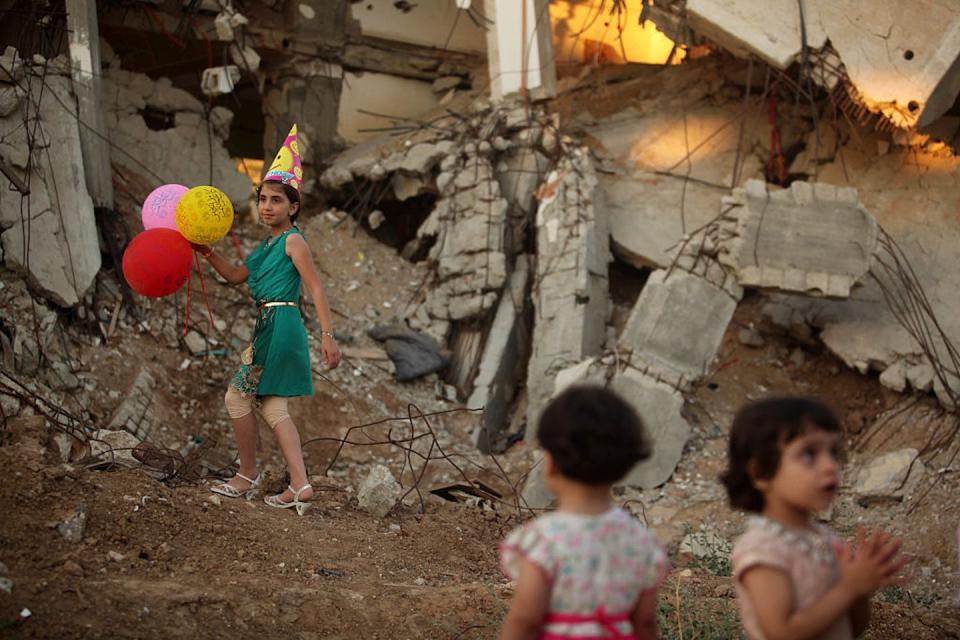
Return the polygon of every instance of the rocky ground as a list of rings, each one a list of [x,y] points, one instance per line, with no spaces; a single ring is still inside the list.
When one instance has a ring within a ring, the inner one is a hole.
[[[195,281],[189,323],[206,344],[189,347],[180,339],[182,318],[168,299],[145,308],[145,326],[124,318],[106,341],[89,321],[63,331],[77,385],[33,385],[72,411],[81,402],[98,424],[106,424],[143,370],[150,372],[155,422],[143,424],[149,441],[177,452],[151,466],[108,465],[77,452],[65,463],[25,406],[11,422],[0,460],[6,478],[0,485],[0,573],[5,578],[0,596],[0,632],[6,637],[102,637],[493,638],[512,594],[497,567],[497,542],[521,519],[510,489],[525,473],[530,446],[522,441],[496,460],[477,454],[472,445],[480,415],[463,410],[435,376],[402,385],[392,380],[392,366],[364,330],[397,314],[421,279],[422,271],[345,220],[313,211],[304,225],[328,285],[348,357],[341,369],[318,379],[315,397],[292,405],[319,498],[305,517],[270,510],[260,502],[216,498],[205,489],[211,477],[228,471],[234,451],[220,397],[233,362],[226,350],[236,337],[211,328]],[[876,597],[875,624],[867,637],[957,638],[954,533],[960,514],[955,498],[959,477],[947,451],[924,451],[944,417],[931,400],[901,396],[850,370],[812,341],[804,343],[756,320],[764,298],[753,295],[740,304],[712,371],[688,398],[688,417],[695,432],[671,481],[653,492],[623,491],[617,499],[651,526],[670,551],[675,568],[661,594],[662,636],[670,638],[736,638],[739,632],[726,552],[744,520],[727,509],[716,477],[724,462],[725,435],[734,409],[745,399],[773,392],[815,393],[831,400],[845,416],[851,474],[828,522],[842,534],[851,535],[858,525],[885,526],[904,536],[907,550],[916,555],[909,585],[884,591]],[[925,472],[906,498],[878,498],[864,507],[855,472],[866,459],[908,447],[920,450]],[[381,518],[360,507],[357,490],[375,463],[385,464],[408,492],[402,504]],[[208,271],[205,283],[217,326],[250,324],[249,308],[241,291],[218,284]],[[447,501],[428,491],[466,480],[480,480],[504,496]],[[261,443],[270,490],[283,485],[282,464],[269,431],[262,428]],[[250,224],[241,228],[241,246],[249,248],[263,231]],[[349,432],[350,445],[337,449],[350,426],[393,420]],[[443,414],[407,422],[408,411]],[[413,433],[414,446],[371,443],[405,439]],[[435,457],[417,483],[423,464],[423,457]],[[630,305],[628,285],[617,304]]]

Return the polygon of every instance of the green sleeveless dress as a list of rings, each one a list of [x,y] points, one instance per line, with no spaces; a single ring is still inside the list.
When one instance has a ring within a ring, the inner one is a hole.
[[[314,395],[313,380],[306,330],[297,306],[260,307],[262,302],[279,301],[299,303],[301,295],[301,278],[292,260],[285,252],[286,238],[291,234],[301,234],[298,228],[293,227],[278,236],[262,241],[243,263],[249,273],[248,285],[258,306],[254,337],[252,362],[240,365],[230,384],[243,393],[261,396],[283,396],[288,397]]]

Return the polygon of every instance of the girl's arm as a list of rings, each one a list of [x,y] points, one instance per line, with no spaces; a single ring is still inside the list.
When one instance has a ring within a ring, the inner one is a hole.
[[[639,640],[656,640],[657,636],[657,621],[656,617],[657,605],[657,593],[655,589],[649,589],[640,596],[631,615],[631,620],[633,625],[635,637]]]
[[[535,640],[539,635],[548,610],[550,589],[547,578],[539,567],[527,559],[521,561],[520,571],[515,594],[499,636],[499,640]]]
[[[748,569],[739,579],[745,589],[755,612],[759,626],[767,640],[806,640],[818,637],[850,609],[855,597],[843,582],[836,585],[811,606],[801,610],[795,610],[793,587],[789,576],[780,569],[760,565]]]
[[[228,282],[232,284],[241,284],[247,281],[249,273],[246,267],[242,265],[234,265],[229,262],[223,257],[216,253],[213,247],[191,243],[192,247],[205,258],[212,267]]]
[[[306,290],[314,304],[322,330],[322,337],[321,342],[324,361],[329,368],[334,369],[340,364],[341,354],[332,335],[332,319],[324,288],[315,267],[309,247],[303,237],[298,234],[292,234],[287,237],[285,247],[286,253],[290,256],[302,279]]]

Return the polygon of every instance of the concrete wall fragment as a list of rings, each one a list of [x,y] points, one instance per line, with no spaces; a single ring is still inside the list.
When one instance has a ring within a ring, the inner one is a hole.
[[[31,287],[56,304],[67,307],[77,304],[93,282],[101,263],[93,203],[87,189],[76,111],[76,98],[71,89],[70,79],[49,72],[44,78],[29,73],[25,81],[31,83],[34,96],[45,96],[38,105],[30,105],[31,129],[35,124],[37,136],[32,159],[26,133],[24,103],[0,121],[0,151],[30,186],[30,196],[23,196],[7,184],[0,188],[0,245],[5,266],[24,275]]]
[[[722,226],[727,233],[720,243],[720,261],[735,272],[741,286],[769,288],[834,297],[848,297],[853,286],[865,276],[871,266],[878,241],[877,222],[859,202],[856,189],[822,183],[794,182],[789,189],[771,190],[762,181],[750,180],[743,189],[735,189],[732,197],[723,199],[723,208],[729,212]]]

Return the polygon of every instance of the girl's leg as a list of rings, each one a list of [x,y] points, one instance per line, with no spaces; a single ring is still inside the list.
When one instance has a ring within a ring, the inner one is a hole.
[[[299,489],[309,484],[303,458],[300,438],[297,429],[287,411],[287,398],[272,396],[264,399],[261,410],[266,420],[272,427],[282,454],[286,462],[290,479],[290,486]],[[288,488],[280,496],[281,502],[291,502],[294,497],[292,492]],[[300,493],[300,500],[307,501],[313,494],[312,487]]]
[[[239,473],[255,480],[257,472],[256,457],[258,441],[258,434],[256,420],[253,410],[253,396],[243,396],[237,389],[230,387],[225,396],[225,404],[232,419],[239,456]],[[228,483],[239,491],[246,491],[250,486],[250,482],[238,476],[234,476]]]

